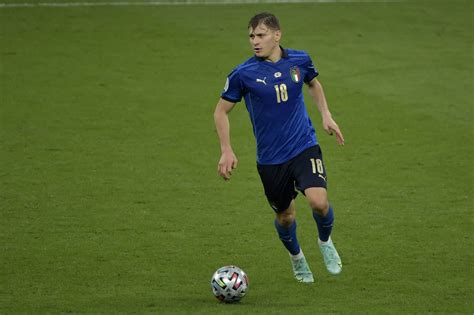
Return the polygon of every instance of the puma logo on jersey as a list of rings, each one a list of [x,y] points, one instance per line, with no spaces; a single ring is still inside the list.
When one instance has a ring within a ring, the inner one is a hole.
[[[258,83],[264,83],[262,84],[267,85],[265,81],[266,79],[266,77],[263,78],[265,79],[261,79],[257,78],[256,81]]]
[[[324,175],[318,174],[318,176],[324,180],[326,183],[326,180],[327,182],[326,177],[322,176]]]

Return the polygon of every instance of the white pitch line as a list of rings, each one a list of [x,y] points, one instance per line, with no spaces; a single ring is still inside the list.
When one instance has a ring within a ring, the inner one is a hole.
[[[45,2],[31,3],[0,3],[0,8],[43,7],[85,7],[108,6],[152,6],[175,5],[218,5],[241,4],[275,3],[333,3],[369,3],[400,2],[400,0],[259,0],[223,0],[219,1],[215,0],[200,0],[196,1],[176,2],[157,1],[137,2],[114,1],[106,2],[108,1],[98,2],[77,2],[49,3]]]

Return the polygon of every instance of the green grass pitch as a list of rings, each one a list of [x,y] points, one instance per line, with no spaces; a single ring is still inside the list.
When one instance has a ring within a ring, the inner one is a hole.
[[[56,7],[0,8],[0,313],[142,313],[229,314],[426,313],[473,313],[472,171],[473,141],[473,50],[472,3],[468,1],[414,1],[396,2],[190,6]],[[338,148],[334,138],[323,133],[315,106],[308,105],[325,155],[329,178],[329,194],[337,215],[333,236],[345,266],[339,278],[326,273],[315,240],[315,225],[303,197],[297,199],[300,241],[317,280],[313,285],[302,285],[293,280],[289,260],[273,229],[273,212],[266,202],[255,166],[255,145],[247,112],[242,102],[231,114],[231,137],[240,163],[230,182],[221,181],[216,172],[220,151],[211,115],[230,70],[251,55],[247,39],[246,21],[255,13],[267,9],[279,15],[284,32],[283,46],[309,51],[317,67],[333,114],[345,135],[347,145]],[[250,275],[250,293],[237,305],[221,304],[212,296],[209,281],[214,270],[225,264],[237,264]]]

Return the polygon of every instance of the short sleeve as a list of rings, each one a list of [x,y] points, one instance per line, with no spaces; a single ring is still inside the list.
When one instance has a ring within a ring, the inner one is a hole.
[[[312,61],[310,57],[308,56],[303,66],[305,70],[305,74],[304,81],[305,83],[309,83],[311,81],[317,76],[319,75],[319,74]]]
[[[226,100],[230,102],[236,103],[241,101],[243,95],[242,88],[238,71],[234,70],[234,71],[230,73],[226,80],[226,81],[223,92],[222,91],[221,97]]]

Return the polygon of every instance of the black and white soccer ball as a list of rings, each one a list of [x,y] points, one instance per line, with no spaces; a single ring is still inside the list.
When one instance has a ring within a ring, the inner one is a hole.
[[[211,285],[212,291],[215,297],[221,301],[228,303],[238,302],[245,296],[248,290],[249,284],[249,280],[245,272],[237,266],[230,265],[219,268],[213,275],[211,281]]]

